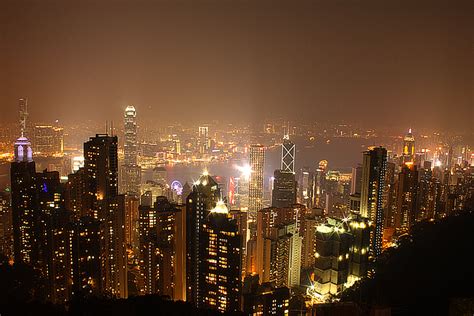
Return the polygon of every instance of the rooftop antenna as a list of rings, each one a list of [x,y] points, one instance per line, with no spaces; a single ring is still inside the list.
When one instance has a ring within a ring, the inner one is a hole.
[[[27,105],[27,98],[20,98],[19,101],[19,105],[20,123],[21,137],[24,137],[26,130],[26,121],[28,116]]]
[[[288,140],[289,140],[290,127],[289,126],[289,122],[288,120],[286,128],[284,128],[284,134],[283,139]]]
[[[105,132],[107,135],[108,131],[108,122],[106,119],[105,126]]]
[[[111,124],[110,136],[113,136],[114,131],[113,128],[113,121],[112,119]]]

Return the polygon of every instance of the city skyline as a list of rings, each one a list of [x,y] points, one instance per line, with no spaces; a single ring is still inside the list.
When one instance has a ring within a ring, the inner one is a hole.
[[[467,0],[360,0],[107,0],[63,1],[6,0],[0,6],[0,56],[0,196],[0,315],[138,315],[142,314],[276,316],[345,315],[437,315],[474,314],[474,271],[467,260],[459,259],[474,242],[474,134],[472,96],[474,61],[471,57],[474,26],[474,6]]]

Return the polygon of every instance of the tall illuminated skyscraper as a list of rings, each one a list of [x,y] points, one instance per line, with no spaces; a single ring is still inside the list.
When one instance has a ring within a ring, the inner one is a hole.
[[[38,249],[37,234],[35,224],[38,213],[37,186],[35,164],[33,160],[32,150],[30,141],[25,137],[27,112],[27,98],[19,99],[20,127],[21,135],[16,141],[14,145],[14,160],[11,164],[11,196],[12,214],[14,250],[14,257],[16,261],[23,261],[27,263],[36,263],[38,259]]]
[[[193,185],[192,191],[187,198],[186,207],[186,242],[187,246],[186,279],[187,290],[186,297],[187,301],[199,307],[202,301],[202,293],[200,290],[202,286],[200,276],[202,272],[200,248],[203,242],[201,239],[202,235],[203,224],[211,211],[216,205],[220,198],[220,190],[215,180],[205,172]]]
[[[219,201],[214,209],[210,210],[209,214],[205,219],[202,225],[199,252],[200,259],[198,263],[200,272],[198,275],[198,294],[196,303],[197,307],[211,309],[215,309],[221,312],[237,312],[241,310],[241,239],[236,221],[232,219],[227,208],[223,202]]]
[[[275,170],[274,175],[274,183],[272,193],[272,206],[280,208],[284,207],[288,207],[296,203],[296,194],[297,189],[296,185],[295,174],[291,172],[279,170]]]
[[[250,227],[252,232],[252,225],[255,229],[256,224],[255,224],[257,217],[257,212],[263,208],[263,188],[264,182],[263,175],[264,171],[265,151],[264,147],[261,145],[250,145],[250,165],[251,169],[249,185],[249,201],[248,218],[250,223],[251,223]]]
[[[199,126],[198,135],[198,142],[199,152],[202,154],[208,153],[208,152],[210,148],[209,131],[209,127],[207,126]]]
[[[110,136],[106,134],[99,134],[94,137],[84,144],[87,202],[90,214],[100,221],[102,238],[101,249],[101,254],[102,290],[109,293],[114,296],[123,298],[127,296],[127,280],[125,242],[125,210],[124,195],[118,195],[118,173],[117,136]]]
[[[382,245],[384,217],[383,201],[385,186],[385,176],[387,165],[387,150],[382,147],[373,147],[363,153],[363,162],[361,191],[360,214],[370,220],[374,226],[370,236],[370,241],[371,245],[370,249],[370,253],[374,258],[380,255],[382,251]]]
[[[137,160],[138,150],[137,151],[138,144],[137,133],[136,110],[132,105],[126,106],[124,117],[124,164],[122,170],[122,187],[121,191],[129,195],[138,196],[140,192],[141,170]]]
[[[15,155],[14,160],[11,164],[11,198],[14,246],[14,257],[16,261],[23,261],[27,263],[36,263],[38,259],[38,249],[37,234],[35,225],[38,214],[37,185],[36,178],[35,162],[33,162],[31,145],[26,137],[22,136],[15,141]]]
[[[289,135],[285,133],[283,140],[282,146],[281,165],[281,170],[285,172],[290,172],[294,173],[295,171],[295,144],[289,140]]]
[[[410,227],[414,224],[417,218],[418,208],[419,173],[416,165],[412,163],[407,163],[401,167],[403,168],[399,174],[397,197],[397,212],[395,218],[395,227],[400,230],[407,232]]]
[[[403,163],[410,162],[414,162],[415,152],[415,139],[410,128],[407,134],[405,135],[403,143]]]

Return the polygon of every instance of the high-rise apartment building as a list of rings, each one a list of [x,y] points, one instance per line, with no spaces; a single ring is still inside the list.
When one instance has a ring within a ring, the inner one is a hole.
[[[235,220],[231,219],[227,208],[223,202],[219,201],[214,209],[212,209],[203,224],[200,238],[201,242],[199,249],[199,255],[200,259],[197,263],[200,267],[200,273],[196,276],[199,278],[198,283],[196,306],[202,308],[215,309],[221,312],[237,312],[241,310],[241,237],[238,233],[238,226]]]
[[[124,196],[118,196],[118,166],[117,143],[117,136],[110,136],[106,134],[97,134],[84,144],[84,148],[86,183],[87,196],[86,203],[93,217],[99,220],[101,224],[101,272],[103,291],[117,297],[127,297],[127,276],[125,242],[125,223]]]
[[[192,191],[187,198],[186,207],[186,243],[187,247],[186,251],[187,255],[186,266],[186,300],[197,306],[199,305],[202,299],[202,293],[200,290],[202,286],[200,276],[202,272],[200,249],[202,246],[203,241],[201,240],[202,236],[203,225],[211,210],[214,209],[220,198],[220,190],[214,179],[206,172],[193,184]]]
[[[382,251],[382,247],[384,223],[384,208],[385,176],[387,160],[387,152],[385,148],[381,147],[373,147],[363,153],[363,165],[362,174],[361,195],[360,212],[362,216],[368,218],[372,222],[373,228],[371,232],[371,253],[374,258],[380,255]]]
[[[401,172],[399,174],[397,197],[397,213],[395,217],[395,228],[407,232],[411,226],[415,223],[418,213],[418,191],[419,187],[418,182],[418,168],[412,163],[407,163],[402,166]]]

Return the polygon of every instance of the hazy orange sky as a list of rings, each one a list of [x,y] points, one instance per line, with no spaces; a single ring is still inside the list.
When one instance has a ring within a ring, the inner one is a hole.
[[[345,119],[379,126],[389,124],[453,127],[460,129],[471,129],[474,115],[474,1],[419,1],[415,0],[381,1],[300,1],[296,0],[248,1],[146,1],[140,0],[52,1],[1,0],[0,9],[0,122],[16,120],[17,98],[28,95],[32,120],[118,119],[127,104],[134,104],[140,115],[159,121],[176,120],[233,119],[243,121],[257,121],[264,117],[283,115],[290,118],[321,119]]]

